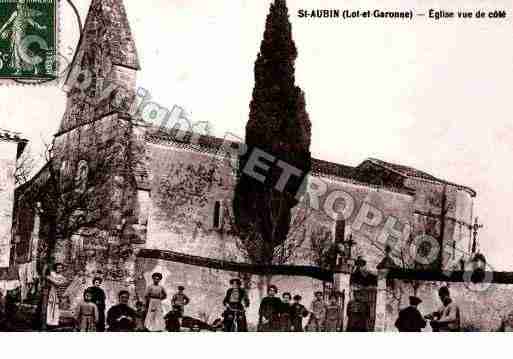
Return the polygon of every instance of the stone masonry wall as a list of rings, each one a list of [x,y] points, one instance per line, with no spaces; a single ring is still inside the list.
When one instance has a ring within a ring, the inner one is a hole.
[[[185,286],[185,293],[190,297],[191,302],[185,309],[185,315],[199,319],[211,324],[215,319],[220,318],[223,312],[222,302],[227,289],[230,287],[229,280],[238,276],[238,273],[229,272],[165,261],[144,259],[138,259],[138,269],[144,276],[137,281],[137,298],[143,298],[146,286],[151,282],[151,274],[158,271],[164,275],[161,283],[167,291],[168,297],[163,303],[165,313],[171,309],[171,297],[177,290],[177,286],[181,285]],[[302,303],[308,308],[313,298],[313,293],[318,290],[322,290],[322,281],[304,277],[273,276],[272,281],[279,289],[279,295],[284,292],[289,292],[293,295],[300,294],[303,298]],[[251,288],[248,292],[250,306],[247,311],[248,325],[255,330],[258,321],[258,309],[261,299],[261,293],[255,283],[251,283]]]
[[[151,191],[151,204],[147,248],[170,250],[188,254],[226,260],[243,260],[242,255],[237,248],[233,230],[229,221],[235,181],[234,173],[230,166],[216,159],[213,155],[184,148],[172,147],[165,145],[148,144],[151,155],[151,162],[149,166],[152,172]],[[216,202],[220,203],[219,208],[222,219],[215,229],[214,216]]]
[[[473,215],[472,211],[473,203],[471,195],[466,191],[455,186],[438,184],[421,180],[407,179],[406,185],[416,190],[415,196],[414,209],[413,235],[417,235],[425,233],[438,240],[441,233],[441,218],[444,193],[445,191],[445,222],[443,252],[442,268],[449,268],[454,265],[462,258],[468,258],[470,249],[471,235],[470,225],[472,225]]]
[[[174,144],[148,144],[151,173],[151,206],[149,218],[147,248],[176,251],[188,254],[220,259],[245,260],[243,253],[237,245],[236,234],[231,226],[233,189],[236,183],[234,170],[227,161],[220,160],[212,154]],[[332,242],[317,243],[319,239],[327,234],[332,236],[337,213],[346,218],[347,233],[352,233],[357,245],[355,250],[366,258],[369,268],[373,270],[383,257],[385,243],[393,244],[411,222],[413,209],[413,199],[410,195],[380,188],[357,183],[342,179],[310,177],[312,189],[322,180],[327,190],[318,198],[304,197],[303,202],[295,209],[288,242],[294,253],[286,255],[288,264],[305,265],[319,265],[314,251],[318,250],[319,245],[326,247]],[[213,228],[216,201],[221,203],[222,221],[220,228]]]

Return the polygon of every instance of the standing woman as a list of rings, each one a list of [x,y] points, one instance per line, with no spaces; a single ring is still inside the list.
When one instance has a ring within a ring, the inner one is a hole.
[[[67,283],[67,280],[62,273],[64,269],[63,265],[60,263],[56,263],[54,266],[54,270],[49,273],[46,278],[49,284],[49,288],[46,323],[48,327],[56,327],[59,325],[60,315],[60,311],[59,307],[60,301],[58,291],[59,288]]]
[[[152,276],[153,284],[148,287],[145,294],[147,313],[146,315],[145,326],[148,331],[154,331],[156,332],[165,330],[165,324],[164,315],[162,307],[162,301],[167,298],[166,290],[159,284],[162,279],[162,273],[153,273]]]

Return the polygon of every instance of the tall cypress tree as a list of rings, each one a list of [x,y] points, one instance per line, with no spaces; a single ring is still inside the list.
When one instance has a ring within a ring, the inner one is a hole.
[[[285,242],[290,228],[291,210],[298,203],[296,196],[304,177],[292,176],[283,192],[276,190],[275,185],[284,170],[275,164],[266,174],[266,182],[262,183],[242,172],[254,149],[257,148],[298,169],[305,175],[310,171],[311,165],[310,145],[311,125],[305,107],[304,93],[295,84],[294,63],[298,53],[292,37],[292,32],[285,0],[275,0],[267,17],[264,37],[255,64],[255,82],[250,109],[250,113],[246,128],[246,143],[249,149],[240,159],[239,181],[236,188],[234,203],[234,212],[242,243],[245,247],[252,262],[257,264],[268,265],[273,263],[275,249]]]

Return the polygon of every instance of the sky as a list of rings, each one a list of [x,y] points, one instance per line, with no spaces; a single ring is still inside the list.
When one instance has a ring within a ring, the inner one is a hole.
[[[447,180],[474,188],[478,194],[475,203],[475,212],[484,226],[479,235],[482,250],[495,270],[513,270],[513,244],[509,237],[513,230],[510,202],[513,198],[513,170],[509,162],[513,156],[513,128],[511,95],[513,91],[513,3],[509,0],[455,0],[451,1],[417,0],[288,0],[290,19],[298,52],[296,64],[296,83],[305,91],[307,108],[312,124],[312,153],[314,157],[349,165],[358,165],[368,156],[415,167]],[[183,107],[193,121],[208,121],[217,137],[229,132],[243,137],[254,82],[253,69],[271,0],[124,0],[142,66],[137,83],[152,93],[154,101],[170,109],[175,105]],[[0,127],[18,131],[31,141],[31,150],[38,156],[57,130],[64,110],[66,95],[61,85],[48,87],[0,86]],[[369,19],[302,19],[297,16],[297,10],[314,8],[408,10],[426,13],[429,9],[462,10],[506,10],[508,17],[504,19],[436,20],[421,16],[413,20]],[[60,52],[63,58],[71,59],[79,37],[76,19],[69,5],[63,0],[61,8]],[[91,0],[74,0],[83,22]]]

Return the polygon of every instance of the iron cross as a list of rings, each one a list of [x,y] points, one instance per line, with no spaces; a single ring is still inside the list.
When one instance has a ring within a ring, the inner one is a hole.
[[[477,237],[479,229],[483,228],[483,224],[480,224],[478,220],[478,217],[476,217],[475,220],[474,225],[470,226],[473,231],[473,237],[472,252],[473,254],[476,253],[477,247]]]

